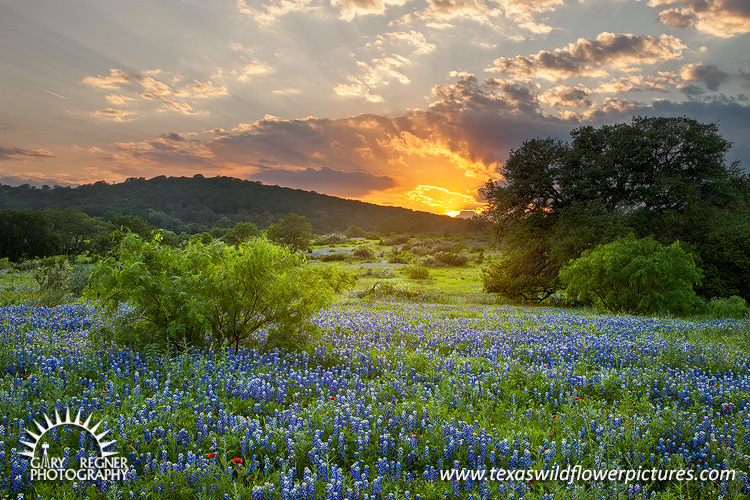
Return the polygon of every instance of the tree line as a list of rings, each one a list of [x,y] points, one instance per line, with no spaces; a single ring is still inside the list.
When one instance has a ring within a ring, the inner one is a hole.
[[[111,221],[119,216],[139,217],[152,226],[177,233],[194,234],[209,232],[215,228],[231,228],[241,222],[254,224],[262,229],[267,227],[289,213],[304,215],[312,225],[314,231],[321,234],[344,230],[351,225],[359,226],[370,232],[381,219],[395,218],[407,220],[407,226],[427,227],[431,230],[455,229],[462,223],[449,217],[397,207],[388,207],[334,197],[313,192],[268,185],[256,182],[221,176],[208,178],[199,174],[192,177],[180,177],[130,178],[121,183],[109,184],[103,181],[76,187],[46,186],[39,188],[28,185],[14,187],[0,184],[0,209],[55,210],[70,208],[105,221]]]

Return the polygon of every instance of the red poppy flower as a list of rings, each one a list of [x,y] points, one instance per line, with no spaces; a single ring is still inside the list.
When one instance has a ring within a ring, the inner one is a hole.
[[[243,462],[242,458],[234,458],[233,460],[232,458],[232,463],[235,465],[241,465]]]
[[[575,400],[579,400],[582,398],[580,397],[576,397]]]
[[[248,481],[255,481],[255,478],[247,478]]]
[[[216,455],[217,454],[212,452],[207,455],[207,458],[214,458]]]
[[[334,401],[336,400],[335,396],[332,396],[331,395],[330,400]]]
[[[731,406],[728,405],[724,406],[725,411],[726,410],[728,410],[731,408],[729,407]]]
[[[551,418],[554,419],[558,416],[555,414],[554,416],[553,414]]]
[[[554,437],[554,434],[549,434],[548,437]]]

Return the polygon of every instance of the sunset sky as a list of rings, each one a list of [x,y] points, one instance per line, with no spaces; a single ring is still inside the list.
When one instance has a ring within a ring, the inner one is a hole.
[[[721,133],[735,144],[728,157],[750,167],[750,0],[269,0],[0,0],[0,184],[75,184],[162,175],[227,175],[372,202],[443,213],[481,208],[477,190],[489,179],[499,179],[508,151],[533,136],[566,136],[575,126],[629,121],[632,116],[688,116],[706,122],[718,122]]]

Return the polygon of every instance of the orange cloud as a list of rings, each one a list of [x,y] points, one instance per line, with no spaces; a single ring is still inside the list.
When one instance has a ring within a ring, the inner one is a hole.
[[[96,116],[110,119],[116,122],[122,122],[131,121],[135,118],[130,118],[136,114],[131,111],[124,110],[111,108],[106,108],[104,109],[100,109],[93,112],[93,115]]]
[[[403,195],[405,199],[418,202],[434,208],[440,208],[443,213],[448,212],[459,212],[463,210],[473,210],[481,208],[482,204],[473,196],[450,191],[451,190],[442,187],[429,185],[418,185],[414,189],[407,192]]]
[[[246,15],[261,26],[268,27],[287,15],[294,12],[308,12],[314,10],[311,4],[311,0],[272,0],[264,3],[262,7],[250,7],[246,0],[237,0],[237,7],[240,13]]]
[[[344,20],[351,20],[358,16],[373,14],[384,14],[388,5],[392,5],[401,6],[405,4],[410,0],[331,0],[331,5],[340,8],[340,18]]]
[[[139,81],[143,78],[142,75],[136,74],[125,74],[121,69],[110,69],[110,76],[105,76],[87,77],[82,80],[82,83],[88,85],[104,89],[118,89],[123,85]]]
[[[543,34],[552,31],[552,27],[536,19],[537,14],[552,11],[564,4],[563,0],[497,0],[490,3],[483,0],[428,0],[428,5],[426,9],[413,12],[391,22],[392,25],[419,22],[425,22],[430,28],[452,28],[451,20],[466,19],[485,25],[496,26],[502,20],[508,20],[515,26],[535,34]]]
[[[119,69],[111,69],[108,76],[85,77],[81,83],[100,89],[117,90],[130,85],[132,91],[140,86],[140,92],[133,92],[143,101],[153,101],[161,104],[157,111],[175,111],[189,115],[207,113],[207,111],[196,111],[188,101],[213,98],[229,94],[225,86],[215,84],[211,81],[201,82],[195,81],[175,90],[170,84],[150,76],[163,74],[161,70],[153,70],[145,71],[139,74],[127,74]],[[94,116],[105,116],[117,121],[129,121],[134,112],[110,108],[94,111]],[[110,94],[104,97],[109,103],[119,106],[133,103],[137,99],[124,95]],[[171,79],[179,82],[179,77],[175,77]]]

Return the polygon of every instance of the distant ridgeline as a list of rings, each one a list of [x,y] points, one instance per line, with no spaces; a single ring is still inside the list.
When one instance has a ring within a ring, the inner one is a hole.
[[[413,232],[436,231],[459,228],[461,221],[448,217],[396,207],[388,207],[301,190],[267,185],[257,182],[228,177],[206,178],[199,174],[192,177],[180,177],[130,178],[119,184],[109,184],[102,181],[73,188],[59,186],[38,188],[27,185],[15,187],[0,184],[0,209],[31,210],[58,210],[71,208],[109,222],[121,215],[141,217],[154,226],[176,232],[192,234],[209,231],[215,227],[229,228],[240,222],[254,223],[260,228],[266,227],[288,213],[295,213],[306,217],[318,234],[344,230],[352,224],[369,231],[382,219],[398,219]]]

